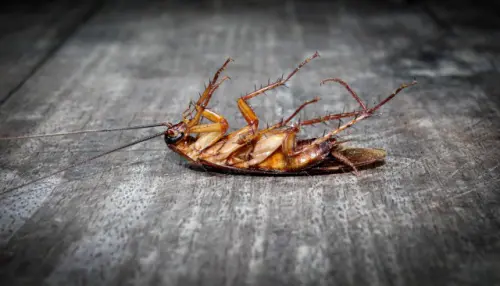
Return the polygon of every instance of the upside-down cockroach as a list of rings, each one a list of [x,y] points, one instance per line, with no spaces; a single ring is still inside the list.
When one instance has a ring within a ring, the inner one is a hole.
[[[356,111],[333,114],[306,120],[290,125],[290,121],[307,105],[317,102],[320,98],[315,98],[300,105],[288,118],[266,128],[259,129],[259,119],[247,101],[268,91],[284,85],[304,66],[313,59],[320,56],[317,52],[302,62],[287,76],[247,94],[237,99],[237,105],[247,125],[228,134],[229,125],[225,118],[207,107],[212,96],[219,86],[230,77],[218,78],[232,60],[229,57],[217,71],[196,103],[190,105],[183,114],[182,120],[176,124],[165,123],[101,130],[89,130],[61,133],[13,137],[5,137],[0,139],[20,139],[94,132],[104,132],[165,126],[166,130],[105,152],[17,187],[15,189],[43,179],[111,153],[157,137],[163,136],[168,147],[190,162],[192,166],[197,166],[206,169],[231,173],[281,175],[297,175],[305,172],[309,174],[330,173],[349,168],[358,176],[358,168],[385,160],[386,152],[381,149],[346,147],[334,136],[361,121],[369,117],[402,90],[417,83],[416,81],[402,85],[386,98],[370,109],[365,104],[346,82],[338,78],[325,79],[320,84],[335,82],[341,84],[359,104],[360,109]],[[296,136],[301,127],[331,120],[339,120],[343,118],[353,118],[349,121],[330,131],[321,137],[302,140],[297,140]],[[203,117],[212,123],[200,124]]]

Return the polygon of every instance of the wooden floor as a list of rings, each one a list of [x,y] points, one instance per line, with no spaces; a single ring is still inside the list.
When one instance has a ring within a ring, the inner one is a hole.
[[[0,13],[0,136],[118,127],[179,120],[189,101],[196,98],[211,75],[229,55],[235,59],[225,73],[233,77],[215,95],[210,107],[226,116],[233,129],[246,124],[236,108],[236,98],[257,86],[292,70],[301,60],[319,50],[321,56],[298,73],[286,87],[250,101],[264,124],[274,122],[291,113],[301,102],[321,95],[322,101],[300,113],[303,119],[356,108],[356,103],[339,85],[318,86],[321,78],[340,77],[348,81],[366,102],[373,105],[404,82],[417,79],[420,84],[401,93],[375,116],[342,135],[354,145],[383,148],[389,153],[385,165],[363,171],[359,178],[349,174],[292,177],[238,176],[192,170],[158,138],[17,189],[12,188],[136,138],[162,130],[141,130],[0,142],[0,282],[9,285],[500,285],[500,24],[497,7],[456,3],[345,1],[229,1],[52,1],[45,5],[25,7],[16,4]],[[301,134],[313,136],[336,126],[337,122],[304,129]]]

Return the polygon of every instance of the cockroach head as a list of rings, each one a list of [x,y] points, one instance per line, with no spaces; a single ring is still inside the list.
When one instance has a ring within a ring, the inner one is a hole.
[[[170,124],[167,124],[168,128],[165,132],[164,140],[167,145],[176,143],[184,138],[187,126],[185,122],[180,122],[174,125]]]

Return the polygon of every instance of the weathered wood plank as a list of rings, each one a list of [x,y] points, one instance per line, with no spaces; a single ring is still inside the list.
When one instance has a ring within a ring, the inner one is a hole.
[[[19,90],[26,81],[44,65],[80,25],[84,24],[87,19],[93,15],[100,5],[99,1],[52,1],[48,2],[26,1],[18,1],[10,3],[4,3],[0,15],[0,75],[0,104],[5,101]]]
[[[397,97],[377,116],[345,134],[356,145],[388,149],[387,164],[357,178],[349,174],[303,177],[252,177],[215,174],[190,170],[157,139],[0,197],[0,242],[8,259],[0,268],[0,279],[10,285],[130,285],[197,285],[499,285],[500,228],[499,195],[500,102],[498,98],[499,48],[490,40],[493,35],[478,28],[472,34],[450,22],[456,33],[449,34],[419,6],[386,5],[378,7],[361,2],[335,3],[290,1],[231,5],[222,1],[182,4],[129,2],[109,4],[80,30],[0,109],[0,133],[11,135],[138,124],[178,119],[190,99],[195,99],[203,83],[228,55],[236,59],[226,71],[233,79],[219,90],[210,106],[225,115],[233,127],[244,125],[234,100],[257,84],[279,77],[317,49],[322,55],[294,78],[288,88],[251,101],[263,121],[273,122],[293,111],[303,101],[321,94],[322,103],[307,109],[301,117],[312,117],[331,111],[356,108],[356,104],[340,87],[317,85],[322,78],[337,76],[346,79],[370,105],[415,76],[420,84]],[[1,143],[0,178],[5,189],[153,131],[134,131],[115,134],[91,135]],[[306,135],[320,134],[326,126],[303,130]]]

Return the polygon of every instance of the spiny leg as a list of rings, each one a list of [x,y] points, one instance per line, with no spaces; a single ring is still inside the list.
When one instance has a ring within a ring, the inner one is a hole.
[[[267,91],[275,88],[285,84],[292,76],[296,74],[299,70],[313,59],[319,57],[319,53],[315,52],[312,56],[305,59],[304,61],[300,63],[298,67],[291,72],[285,79],[281,78],[277,80],[277,81],[248,94],[242,97],[242,99],[246,101],[263,93]]]
[[[352,88],[343,80],[339,78],[328,78],[320,82],[320,86],[328,82],[336,82],[344,86],[353,97],[359,104],[363,111],[356,111],[344,113],[334,114],[330,114],[325,116],[307,120],[301,122],[301,126],[310,125],[314,124],[328,121],[333,120],[337,120],[343,118],[355,116],[368,111],[368,109],[366,105],[360,98]]]
[[[285,78],[282,78],[277,81],[248,94],[242,97],[237,101],[238,107],[248,125],[251,129],[252,133],[254,136],[258,128],[259,120],[252,108],[248,105],[247,101],[252,98],[265,93],[265,92],[273,89],[283,85],[305,65],[313,59],[320,56],[317,51],[315,54],[307,58],[295,69]],[[247,138],[242,141],[248,140]]]
[[[391,99],[404,89],[414,85],[418,82],[414,81],[408,84],[403,84],[398,88],[389,96],[374,107],[367,109],[357,115],[354,119],[334,130],[328,133],[324,136],[315,140],[312,144],[319,144],[328,140],[335,135],[348,128],[360,121],[371,116],[374,112],[380,108]]]
[[[347,112],[345,113],[331,114],[324,116],[316,118],[303,121],[299,123],[301,127],[302,126],[311,125],[332,120],[338,120],[344,118],[356,116],[362,113],[368,111],[366,106],[359,97],[346,82],[338,78],[332,78],[321,81],[320,85],[324,84],[331,81],[336,82],[341,84],[345,87],[361,106],[362,110],[360,111]],[[263,130],[259,131],[259,134],[266,132],[269,130],[275,129],[284,126],[300,112],[306,105],[319,101],[319,97],[304,103],[290,116],[285,120]]]
[[[220,68],[218,69],[213,78],[209,83],[209,85],[204,92],[202,96],[198,101],[197,104],[198,105],[206,107],[210,99],[211,95],[210,91],[216,84],[218,78],[222,72],[227,66],[230,62],[235,61],[231,58],[228,58]]]
[[[311,125],[323,122],[334,120],[338,120],[344,118],[356,116],[361,114],[365,111],[354,111],[352,112],[341,113],[335,114],[329,114],[321,117],[305,120],[300,122],[300,126],[304,126]]]
[[[193,127],[199,124],[203,114],[203,110],[207,109],[206,108],[206,106],[204,106],[196,104],[194,107],[196,111],[196,115],[192,120],[188,121],[188,129]],[[225,76],[218,82],[214,84],[209,94],[211,96],[220,85],[226,80],[230,79],[230,77],[226,76]]]
[[[356,113],[356,117],[347,123],[319,138],[315,140],[311,143],[297,150],[295,146],[296,142],[296,135],[299,130],[299,126],[304,124],[300,124],[289,130],[288,133],[283,142],[282,149],[285,155],[291,168],[299,168],[312,162],[317,158],[325,154],[325,148],[331,148],[335,142],[328,142],[333,136],[362,120],[372,115],[377,110],[391,99],[403,89],[416,84],[416,81],[411,83],[402,85],[388,97],[372,108],[367,108],[362,111]],[[343,163],[351,167],[357,173],[355,166],[349,159],[341,154],[333,152],[329,149],[326,149],[326,151]]]
[[[321,98],[317,97],[313,99],[305,102],[300,105],[288,118],[277,123],[264,129],[258,131],[258,134],[261,135],[272,130],[280,128],[287,125],[300,111],[308,105],[314,103],[318,102]]]
[[[343,80],[339,78],[331,78],[320,81],[320,85],[326,84],[324,83],[328,82],[336,82],[344,86],[348,91],[360,105],[363,110],[365,111],[367,110],[367,106],[366,105],[360,98],[352,88]]]
[[[346,82],[341,79],[337,78],[330,78],[324,80],[320,82],[320,86],[324,84],[331,81],[339,83],[343,85],[350,93],[356,100],[360,105],[363,110],[361,111],[356,111],[336,114],[332,114],[321,117],[300,122],[301,126],[314,124],[331,120],[335,120],[347,117],[355,116],[367,110],[366,106],[359,97]],[[301,109],[302,109],[307,105],[319,101],[319,97],[317,97],[312,100],[303,103],[300,107],[296,109],[294,113],[285,120],[274,125],[264,130],[278,128],[284,126],[299,113]]]
[[[316,118],[303,121],[300,124],[301,126],[310,125],[333,120],[337,120],[343,118],[356,116],[364,112],[368,112],[367,106],[347,83],[341,79],[337,78],[331,78],[320,81],[320,86],[328,82],[336,82],[344,86],[359,104],[362,109],[361,111],[346,112],[346,113],[331,114],[324,116]]]
[[[218,69],[213,78],[209,83],[205,90],[198,100],[195,106],[199,106],[202,107],[202,111],[207,106],[210,99],[213,93],[218,87],[225,79],[229,79],[229,77],[227,77],[223,78],[218,84],[217,81],[219,76],[222,72],[233,59],[229,58],[228,58],[220,68]],[[191,127],[198,124],[201,118],[201,113],[198,109],[193,119],[189,120],[188,127]]]

